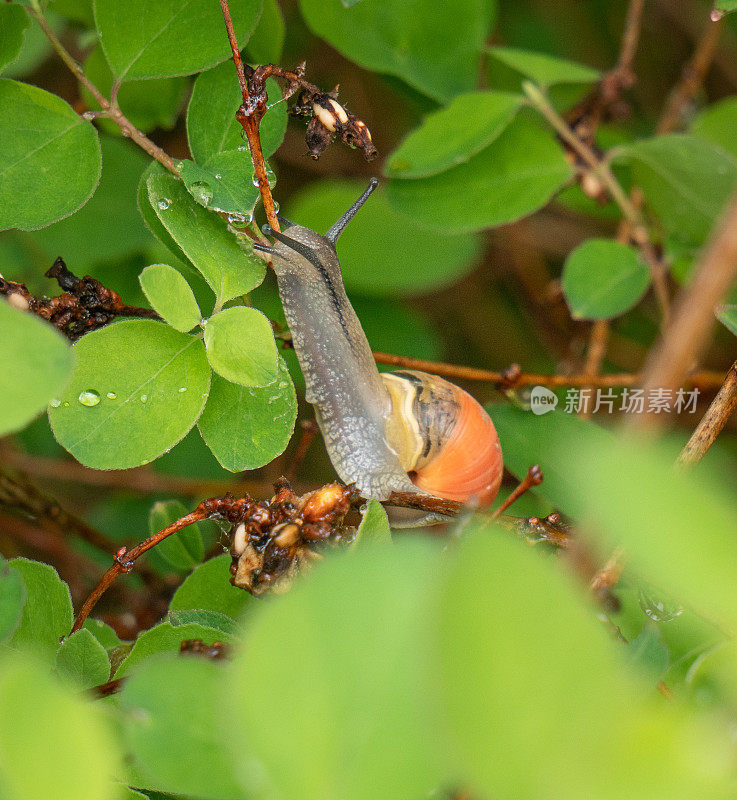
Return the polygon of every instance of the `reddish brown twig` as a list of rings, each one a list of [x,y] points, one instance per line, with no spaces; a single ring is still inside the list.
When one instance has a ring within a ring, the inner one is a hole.
[[[593,381],[598,378],[606,351],[609,335],[609,324],[607,320],[598,320],[593,323],[590,334],[587,357],[584,367],[584,373],[590,376]],[[582,405],[579,415],[584,418],[590,418],[593,408],[587,403]],[[591,383],[586,388],[594,388]]]
[[[679,455],[677,463],[689,465],[698,463],[704,456],[724,427],[737,406],[737,360],[729,370],[722,386],[687,443]]]
[[[227,0],[220,0],[221,8],[241,91],[243,103],[236,113],[236,118],[242,126],[247,138],[261,197],[268,222],[274,230],[280,231],[273,198],[266,171],[266,167],[260,140],[259,128],[261,119],[266,110],[266,98],[265,94],[257,98],[254,104],[251,98]]]
[[[544,476],[542,471],[539,465],[534,465],[529,468],[525,477],[510,494],[492,514],[492,519],[497,519],[520,497],[532,488],[539,485],[543,482]]]
[[[502,388],[517,388],[538,385],[551,387],[582,386],[591,386],[607,388],[629,387],[637,385],[642,381],[642,375],[638,373],[618,373],[598,375],[595,379],[585,374],[560,375],[552,374],[523,373],[518,365],[514,364],[502,371],[497,371],[421,359],[375,351],[373,355],[377,363],[410,369],[414,369],[461,380],[487,382]],[[723,373],[712,371],[698,371],[685,377],[684,383],[704,390],[719,387],[723,380]]]
[[[124,546],[115,555],[113,564],[105,573],[97,586],[89,596],[79,612],[70,633],[74,632],[80,629],[99,599],[119,575],[130,571],[137,558],[169,536],[196,522],[207,518],[212,512],[212,500],[206,500],[199,504],[195,510],[145,540],[129,551]]]

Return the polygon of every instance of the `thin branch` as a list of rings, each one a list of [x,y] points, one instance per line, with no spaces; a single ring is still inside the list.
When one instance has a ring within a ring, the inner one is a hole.
[[[671,132],[679,128],[684,116],[684,110],[694,99],[701,88],[718,49],[720,39],[727,22],[724,18],[714,22],[707,18],[706,26],[697,42],[693,55],[683,68],[680,79],[670,94],[656,129],[656,134],[661,135]]]
[[[708,245],[704,250],[694,270],[694,276],[690,284],[681,291],[672,320],[660,342],[653,351],[645,370],[642,386],[647,392],[656,389],[675,390],[682,386],[694,364],[698,361],[705,349],[715,321],[714,310],[735,282],[737,275],[737,192],[717,222]],[[668,415],[642,414],[631,417],[631,425],[635,426],[664,424],[660,417]]]
[[[703,457],[719,435],[737,406],[737,360],[729,370],[722,386],[687,443],[679,455],[677,463],[688,465],[698,463]]]
[[[621,41],[619,58],[614,70],[622,76],[621,81],[631,85],[634,81],[634,71],[633,66],[638,47],[640,37],[645,0],[630,0],[627,12]]]
[[[242,61],[227,0],[220,0],[221,8],[241,91],[243,103],[236,113],[236,118],[242,126],[247,138],[262,200],[268,223],[277,232],[280,228],[266,170],[260,139],[259,127],[261,118],[265,112],[265,99],[260,97],[253,101],[250,95]]]
[[[669,320],[670,306],[666,282],[666,271],[652,244],[644,217],[639,209],[627,195],[605,160],[599,157],[590,146],[583,141],[554,109],[540,88],[527,80],[523,85],[524,90],[533,106],[544,116],[560,136],[577,154],[592,171],[594,175],[600,179],[630,225],[634,242],[640,251],[651,273],[655,291],[662,313],[664,324]]]
[[[629,387],[639,385],[643,379],[640,373],[616,373],[600,375],[595,377],[585,374],[560,375],[550,374],[522,373],[518,365],[513,365],[502,371],[496,371],[427,360],[374,351],[373,356],[378,363],[408,369],[412,369],[462,380],[485,382],[493,384],[499,388],[516,388],[538,385],[552,387],[582,387],[591,386],[605,388]],[[700,371],[689,374],[684,383],[704,390],[719,388],[723,381],[723,373],[716,371]]]
[[[597,320],[592,324],[589,340],[586,362],[584,366],[584,373],[590,376],[593,382],[599,375],[606,351],[609,335],[609,324],[607,320]],[[589,418],[593,412],[587,403],[582,405],[579,415],[584,418]],[[591,383],[585,388],[595,388]]]
[[[88,78],[81,67],[66,49],[51,29],[42,13],[31,5],[26,7],[27,12],[34,18],[58,55],[80,83],[91,93],[103,110],[105,116],[118,125],[122,132],[168,170],[177,175],[176,161],[173,159],[131,123],[116,104],[109,101]]]
[[[81,628],[99,599],[119,575],[130,571],[137,558],[169,536],[181,530],[198,521],[205,519],[210,515],[211,510],[207,500],[198,505],[195,510],[145,540],[129,551],[124,546],[116,553],[114,563],[103,576],[98,585],[88,597],[77,616],[71,629],[70,634],[75,632]]]
[[[492,519],[497,519],[520,497],[532,488],[541,484],[543,480],[543,473],[539,465],[532,465],[528,470],[524,478],[510,494],[492,514]]]

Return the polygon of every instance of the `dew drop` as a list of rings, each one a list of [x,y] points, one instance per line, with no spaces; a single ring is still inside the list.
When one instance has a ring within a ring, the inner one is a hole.
[[[183,393],[187,391],[187,387],[185,386],[181,387],[178,390],[179,393]]]
[[[248,220],[246,216],[240,213],[236,212],[232,212],[227,215],[227,222],[235,227],[243,226]]]
[[[272,169],[267,165],[266,168],[266,174],[269,187],[273,189],[277,183],[277,179],[276,175]]]
[[[142,403],[146,403],[148,399],[148,395],[146,394],[142,394],[140,397],[140,399]]]
[[[220,180],[222,177],[222,175],[218,173],[216,173],[214,177],[218,180]]]
[[[278,202],[276,201],[274,201],[273,206],[274,204],[274,209],[275,213],[279,213],[280,209],[280,206]]]
[[[177,171],[181,172],[181,171],[184,167],[184,161],[179,161],[178,163],[177,161],[176,167]]]
[[[169,209],[171,205],[171,201],[169,199],[163,198],[165,199],[160,199],[157,203],[158,208],[161,210],[165,210]]]
[[[640,587],[638,594],[638,598],[639,604],[643,612],[651,619],[656,622],[667,622],[672,620],[681,615],[684,609],[670,598],[660,595],[654,595],[649,587]]]
[[[70,405],[69,402],[64,402],[63,405],[63,407],[67,408]]]
[[[93,407],[100,403],[100,394],[95,390],[90,389],[83,391],[79,394],[78,399],[79,403],[87,407]]]
[[[57,408],[61,405],[61,401],[60,400],[56,398],[52,398],[49,403],[49,405],[53,408]]]
[[[256,173],[255,171],[252,175],[252,184],[256,187],[260,186],[259,185],[259,181]]]
[[[197,181],[192,184],[190,191],[198,202],[205,206],[208,206],[212,200],[213,196],[213,191],[209,184],[203,181]]]
[[[108,392],[106,395],[107,398],[112,400],[116,399],[117,396],[115,392]]]
[[[245,145],[240,145],[237,147],[237,151],[244,152],[248,150],[249,149],[247,145],[243,144]]]

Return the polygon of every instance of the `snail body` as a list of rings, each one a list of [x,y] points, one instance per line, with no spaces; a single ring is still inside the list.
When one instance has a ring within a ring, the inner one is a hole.
[[[355,484],[363,496],[385,501],[392,492],[425,492],[448,499],[490,502],[498,491],[502,470],[501,448],[493,423],[482,407],[463,390],[436,376],[413,371],[380,374],[359,321],[347,297],[335,246],[338,236],[379,183],[374,178],[364,193],[324,236],[280,217],[281,233],[265,226],[263,231],[276,240],[273,246],[256,243],[253,248],[272,264],[295,351],[306,382],[306,399],[313,405],[331,462],[342,481]]]

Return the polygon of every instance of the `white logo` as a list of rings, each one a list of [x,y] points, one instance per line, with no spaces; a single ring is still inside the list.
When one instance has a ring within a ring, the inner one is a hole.
[[[532,412],[537,415],[542,415],[555,409],[558,403],[558,397],[549,389],[539,385],[532,388],[530,395],[530,402]]]

